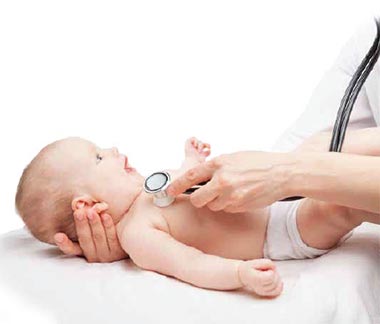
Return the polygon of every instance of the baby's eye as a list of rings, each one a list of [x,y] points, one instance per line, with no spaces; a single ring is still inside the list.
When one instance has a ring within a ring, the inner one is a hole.
[[[96,157],[97,162],[98,164],[101,160],[102,162],[103,157],[99,154],[97,154]]]

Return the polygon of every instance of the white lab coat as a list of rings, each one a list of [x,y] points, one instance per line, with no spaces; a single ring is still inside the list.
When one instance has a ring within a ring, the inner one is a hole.
[[[343,48],[335,63],[322,79],[312,95],[306,109],[301,115],[282,135],[273,146],[273,151],[284,152],[293,150],[295,148],[307,138],[318,132],[332,130],[340,103],[341,99],[348,84],[352,76],[374,41],[376,34],[376,26],[374,21],[371,21],[358,31],[347,43]],[[353,108],[348,127],[348,129],[356,129],[360,128],[380,126],[380,58],[364,85]]]

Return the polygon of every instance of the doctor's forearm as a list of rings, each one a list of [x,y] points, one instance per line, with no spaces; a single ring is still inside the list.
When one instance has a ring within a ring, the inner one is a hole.
[[[373,127],[369,128],[351,130],[347,130],[342,148],[342,153],[358,154],[363,155],[367,155],[380,156],[380,127]],[[307,139],[294,150],[297,152],[303,152],[307,151],[312,152],[328,152],[332,136],[332,132],[323,132],[317,133]]]
[[[342,153],[349,153],[354,154],[367,155],[380,156],[380,127],[372,127],[368,128],[353,130],[348,130],[345,137],[342,148]],[[331,134],[329,137],[329,143],[331,138]]]
[[[308,197],[358,209],[376,213],[380,213],[380,157],[355,155],[349,154],[329,152],[318,153],[310,152],[301,152],[297,153],[292,153],[295,163],[289,173],[288,190],[292,195]]]

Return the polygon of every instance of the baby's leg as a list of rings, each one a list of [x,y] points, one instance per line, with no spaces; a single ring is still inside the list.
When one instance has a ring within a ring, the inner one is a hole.
[[[380,224],[380,215],[343,206],[340,206],[329,203],[308,198],[305,198],[300,204],[297,211],[297,224],[302,240],[309,246],[319,249],[328,249],[334,247],[344,235],[348,233],[363,222],[370,222]]]
[[[193,137],[186,140],[185,145],[185,158],[182,164],[181,169],[182,172],[186,172],[188,170],[205,161],[208,156],[209,156],[211,152],[211,148],[210,144],[201,142],[201,141],[194,137]]]
[[[204,162],[211,152],[211,148],[210,144],[201,142],[197,138],[193,137],[186,140],[185,145],[185,158],[182,163],[180,168],[176,170],[165,170],[171,174],[172,181],[181,176],[189,170],[201,163]]]

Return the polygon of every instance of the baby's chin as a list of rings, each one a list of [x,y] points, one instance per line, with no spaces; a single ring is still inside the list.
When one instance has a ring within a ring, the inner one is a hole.
[[[135,169],[135,170],[131,172],[131,175],[134,175],[136,178],[136,182],[140,185],[142,186],[145,180],[145,177],[141,174]]]

